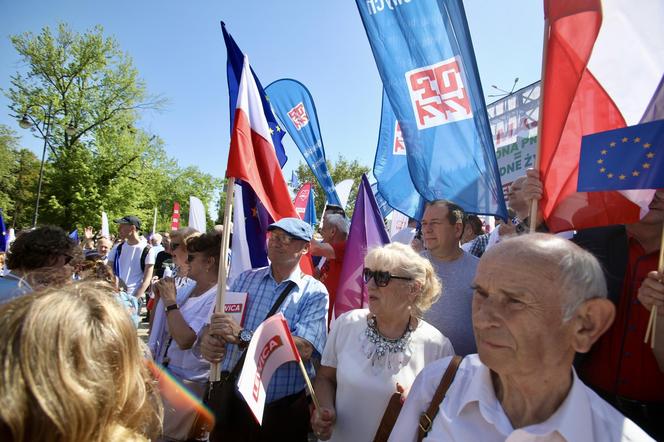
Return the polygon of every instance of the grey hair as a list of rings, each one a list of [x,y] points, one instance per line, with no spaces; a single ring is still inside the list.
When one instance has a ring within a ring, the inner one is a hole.
[[[421,256],[409,246],[399,243],[391,243],[384,246],[372,249],[368,253],[365,259],[365,265],[371,269],[388,271],[399,275],[411,277],[420,284],[420,291],[412,306],[414,316],[420,317],[441,297],[442,283],[429,260]]]
[[[325,215],[324,222],[326,224],[333,226],[343,233],[345,237],[348,234],[349,228],[348,222],[346,218],[339,214],[335,213]]]
[[[607,286],[604,274],[601,266],[598,260],[589,252],[575,245],[571,247],[568,253],[560,258],[559,264],[561,289],[563,293],[567,293],[567,298],[563,306],[563,321],[567,321],[571,319],[578,308],[586,301],[593,298],[607,298]]]

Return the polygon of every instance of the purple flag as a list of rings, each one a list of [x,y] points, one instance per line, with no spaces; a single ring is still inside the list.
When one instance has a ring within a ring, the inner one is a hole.
[[[363,175],[360,185],[353,215],[351,221],[350,229],[337,291],[335,306],[335,317],[353,309],[362,308],[368,304],[367,300],[368,296],[362,275],[365,257],[369,249],[382,246],[390,242],[383,220],[366,175]]]

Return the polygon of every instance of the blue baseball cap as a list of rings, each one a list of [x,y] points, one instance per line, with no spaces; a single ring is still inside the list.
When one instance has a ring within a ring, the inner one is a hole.
[[[270,225],[266,230],[271,231],[278,228],[284,231],[294,238],[310,242],[313,236],[313,228],[307,223],[298,218],[282,218],[282,219]]]

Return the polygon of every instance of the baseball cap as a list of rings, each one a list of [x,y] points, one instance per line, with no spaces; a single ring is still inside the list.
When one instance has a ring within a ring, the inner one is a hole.
[[[135,226],[139,231],[141,227],[141,223],[138,217],[131,215],[127,216],[125,216],[119,219],[114,220],[115,223],[120,224],[129,224]]]
[[[313,234],[313,229],[309,224],[297,218],[282,218],[282,219],[270,225],[267,230],[271,231],[278,228],[284,231],[296,239],[307,241],[311,241]]]

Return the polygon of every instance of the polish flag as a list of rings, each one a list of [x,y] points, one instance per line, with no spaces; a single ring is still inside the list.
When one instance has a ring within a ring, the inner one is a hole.
[[[239,89],[226,174],[227,177],[233,177],[248,182],[270,215],[276,221],[285,217],[298,217],[290,197],[275,151],[270,134],[270,129],[266,119],[257,85],[251,71],[247,55],[245,55]]]
[[[545,190],[541,206],[548,228],[554,232],[598,226],[636,222],[646,214],[654,191],[644,190],[593,192],[577,192],[578,170],[582,136],[664,118],[664,2],[656,0],[544,0],[545,17],[548,19],[543,97],[542,101],[540,171]]]
[[[256,329],[247,350],[247,355],[238,382],[238,389],[260,425],[262,421],[266,397],[266,392],[273,373],[283,364],[289,362],[300,362],[300,357],[291,334],[286,320],[282,313],[277,313],[266,320]]]

